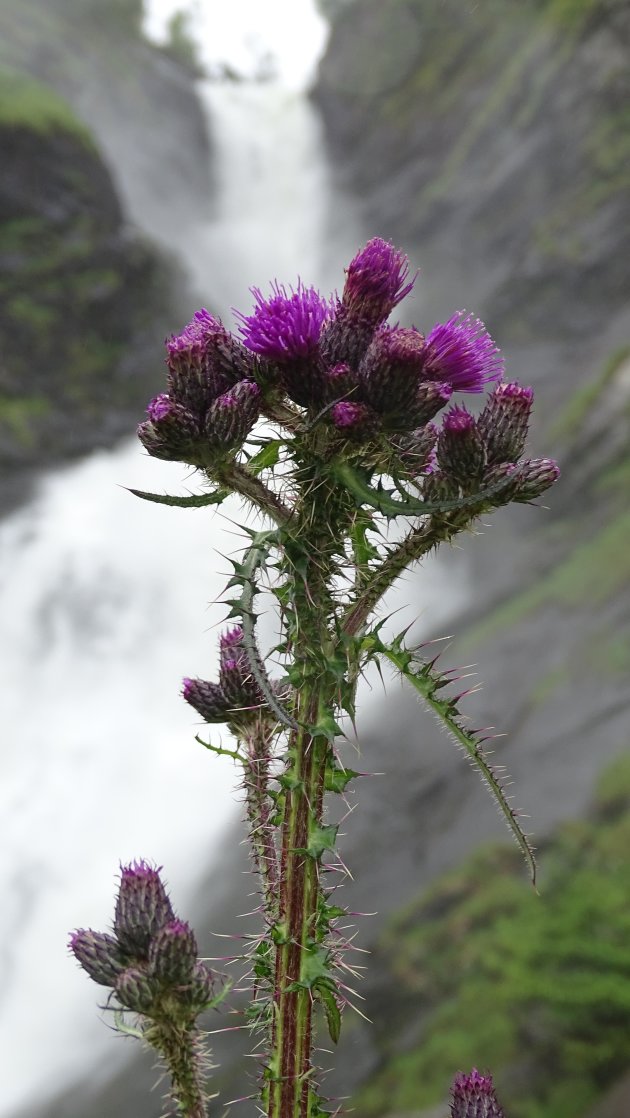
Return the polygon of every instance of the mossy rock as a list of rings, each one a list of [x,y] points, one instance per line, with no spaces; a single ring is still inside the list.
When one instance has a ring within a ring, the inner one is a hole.
[[[590,820],[565,825],[546,843],[541,855],[543,874],[542,896],[534,895],[525,883],[516,851],[494,847],[478,854],[458,871],[447,875],[391,922],[376,950],[373,967],[381,972],[377,1025],[383,1063],[355,1100],[357,1112],[372,1115],[418,1110],[440,1102],[456,1069],[474,1066],[493,1068],[502,1102],[511,1118],[579,1118],[627,1066],[627,1024],[630,1017],[630,909],[627,902],[627,853],[630,842],[630,753],[626,752],[601,778]]]

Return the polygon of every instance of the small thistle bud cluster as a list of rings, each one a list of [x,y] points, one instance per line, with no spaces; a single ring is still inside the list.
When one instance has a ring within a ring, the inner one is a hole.
[[[451,1118],[505,1118],[504,1111],[496,1097],[492,1077],[481,1075],[475,1067],[470,1074],[458,1074],[455,1078],[451,1091],[452,1098],[451,1107]]]
[[[115,909],[113,935],[86,929],[75,930],[70,939],[70,950],[84,970],[98,984],[111,988],[122,1007],[157,1021],[172,1020],[181,1024],[193,1021],[212,1001],[214,994],[213,974],[197,957],[197,943],[192,929],[175,914],[158,870],[142,860],[122,867]]]
[[[158,458],[185,462],[199,466],[208,466],[227,453],[241,446],[258,418],[260,410],[260,390],[253,378],[253,361],[250,353],[205,309],[198,312],[182,333],[167,340],[168,392],[159,394],[147,407],[148,419],[138,426],[138,436],[149,454]]]
[[[184,678],[182,692],[184,698],[201,716],[208,723],[227,723],[238,734],[249,724],[267,716],[267,701],[252,674],[249,658],[244,643],[244,633],[242,627],[236,626],[221,635],[220,644],[219,682],[215,683],[199,679]],[[279,697],[286,697],[286,688],[281,683],[271,683],[272,687]]]

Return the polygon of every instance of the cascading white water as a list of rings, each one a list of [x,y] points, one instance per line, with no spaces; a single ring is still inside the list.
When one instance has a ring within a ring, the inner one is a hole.
[[[0,670],[5,745],[1,800],[0,889],[3,907],[0,965],[0,1050],[3,1054],[2,1117],[92,1068],[103,1076],[122,1053],[96,1012],[97,990],[64,954],[68,930],[76,926],[108,927],[118,862],[146,856],[164,865],[176,902],[183,910],[211,861],[221,828],[237,809],[231,792],[236,778],[230,764],[210,757],[192,740],[199,726],[177,693],[182,675],[214,675],[217,625],[226,611],[206,606],[224,587],[226,567],[215,552],[232,553],[240,541],[227,517],[144,505],[120,487],[127,485],[172,493],[186,491],[185,469],[143,457],[135,441],[50,475],[31,504],[7,520],[0,531],[0,614],[4,631]],[[229,305],[250,306],[249,284],[265,286],[270,277],[293,284],[299,275],[327,291],[343,282],[343,267],[362,240],[347,202],[332,191],[316,116],[304,97],[277,85],[208,85],[201,91],[211,117],[218,188],[214,220],[182,248],[193,279],[210,306],[229,317]],[[426,594],[438,598],[439,568],[431,565],[425,573]],[[458,607],[451,588],[447,610]]]

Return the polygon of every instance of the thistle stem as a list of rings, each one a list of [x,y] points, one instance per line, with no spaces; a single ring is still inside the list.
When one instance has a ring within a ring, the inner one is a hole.
[[[170,1074],[172,1095],[182,1118],[207,1118],[206,1100],[204,1086],[203,1059],[198,1030],[188,1027],[179,1027],[172,1022],[164,1021],[151,1025],[144,1037],[162,1056]]]
[[[222,485],[240,494],[268,516],[275,523],[279,526],[287,525],[291,517],[291,511],[284,504],[279,497],[254,475],[237,462],[231,461],[213,470],[212,480],[216,480]]]
[[[341,630],[344,635],[352,637],[359,632],[388,589],[410,564],[420,559],[440,543],[448,541],[463,528],[461,518],[433,517],[428,523],[419,528],[413,529],[397,547],[392,550],[384,561],[376,568],[364,589],[346,611],[341,623]],[[472,520],[473,516],[468,516],[466,520]]]
[[[280,935],[276,953],[274,1015],[269,1071],[268,1118],[306,1118],[309,1108],[311,1064],[312,996],[309,987],[297,985],[302,980],[302,962],[314,929],[319,897],[318,859],[308,853],[310,827],[321,820],[325,771],[329,746],[324,736],[315,737],[304,725],[292,735],[291,747],[295,762],[292,784],[286,794],[283,828],[279,925]],[[320,687],[312,685],[301,690],[298,719],[307,726],[315,723],[319,706]]]

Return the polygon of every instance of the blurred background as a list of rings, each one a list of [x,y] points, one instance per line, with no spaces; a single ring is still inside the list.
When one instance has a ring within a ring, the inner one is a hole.
[[[250,286],[302,278],[328,292],[343,285],[343,268],[368,237],[380,235],[403,247],[422,272],[404,319],[426,329],[464,306],[484,319],[506,355],[508,374],[537,390],[530,450],[559,458],[564,477],[541,506],[501,510],[458,547],[412,571],[387,603],[425,639],[444,638],[443,666],[473,665],[485,687],[466,701],[471,722],[506,733],[495,744],[539,844],[542,896],[535,895],[486,793],[450,742],[398,684],[363,692],[360,769],[385,774],[360,783],[341,849],[355,877],[344,886],[349,908],[379,914],[359,920],[358,944],[371,950],[361,991],[372,1026],[349,1014],[327,1089],[367,1117],[445,1118],[449,1082],[457,1069],[492,1069],[510,1118],[626,1118],[630,1110],[630,162],[630,8],[617,0],[197,0],[0,0],[0,583],[2,720],[0,1002],[1,1118],[159,1118],[163,1106],[152,1065],[107,1028],[95,988],[65,954],[68,930],[109,925],[118,862],[144,856],[164,865],[176,906],[196,921],[202,955],[238,950],[214,934],[243,934],[252,902],[235,771],[193,742],[198,728],[178,694],[182,675],[213,676],[226,554],[239,546],[235,504],[224,517],[140,504],[124,486],[184,493],[196,483],[181,467],[144,458],[132,435],[149,398],[163,388],[163,340],[204,304],[231,323],[231,307],[251,307]],[[254,1089],[242,1072],[247,1039],[238,1032],[214,1037],[221,1105]]]

